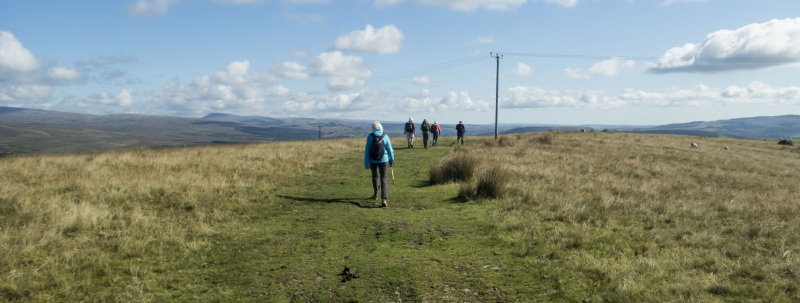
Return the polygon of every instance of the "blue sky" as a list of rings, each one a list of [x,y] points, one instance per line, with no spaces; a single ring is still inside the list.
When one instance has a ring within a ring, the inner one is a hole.
[[[496,61],[489,53],[500,53],[499,114],[501,123],[557,124],[622,124],[649,125],[800,113],[800,1],[792,0],[387,0],[90,0],[84,1],[0,0],[0,105],[96,114],[139,114],[199,117],[216,112],[244,115],[403,121],[408,119],[490,124],[494,122]]]

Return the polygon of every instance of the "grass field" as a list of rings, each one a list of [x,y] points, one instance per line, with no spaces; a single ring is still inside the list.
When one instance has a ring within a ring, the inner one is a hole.
[[[377,208],[379,201],[371,200],[370,171],[363,168],[364,138],[199,147],[156,150],[142,149],[96,154],[0,158],[0,301],[126,301],[419,302],[504,302],[527,301],[601,302],[724,302],[731,301],[800,302],[800,198],[800,149],[771,142],[619,133],[547,133],[504,135],[500,139],[468,137],[466,147],[455,146],[452,138],[443,138],[440,147],[405,149],[402,138],[393,138],[396,149],[395,185],[390,185],[389,209]],[[431,171],[458,162],[452,159],[472,159],[474,176],[467,181],[431,182]]]

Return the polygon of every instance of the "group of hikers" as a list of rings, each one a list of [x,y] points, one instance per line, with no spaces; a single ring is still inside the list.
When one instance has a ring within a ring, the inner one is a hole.
[[[372,126],[372,131],[367,137],[364,156],[365,168],[371,170],[373,190],[372,200],[377,200],[380,188],[381,207],[387,207],[388,189],[387,171],[393,164],[395,160],[394,153],[389,137],[383,131],[383,127],[379,121],[375,121]],[[428,149],[428,133],[432,133],[432,146],[438,145],[438,138],[441,134],[441,128],[436,120],[431,126],[425,118],[419,128],[422,132],[424,148]],[[405,124],[404,133],[407,140],[408,148],[413,148],[413,143],[416,133],[416,129],[413,122],[413,118],[409,118],[408,122]],[[457,138],[457,142],[463,145],[464,141],[465,127],[460,120],[456,127]]]
[[[436,120],[432,125],[424,118],[420,126],[423,137],[424,148],[428,149],[428,133],[432,133],[432,146],[436,146],[438,143],[438,138],[441,134],[441,128]],[[413,143],[416,133],[416,129],[413,123],[413,118],[409,118],[409,121],[405,124],[404,133],[408,144],[408,148],[414,148]],[[456,126],[457,136],[457,142],[460,142],[463,146],[463,139],[465,131],[465,128],[461,120]]]

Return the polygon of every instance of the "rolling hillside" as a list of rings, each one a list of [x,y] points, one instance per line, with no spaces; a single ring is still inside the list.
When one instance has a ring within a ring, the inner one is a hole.
[[[0,156],[15,154],[56,154],[98,152],[137,147],[153,148],[215,144],[250,143],[270,141],[304,140],[358,137],[368,133],[372,121],[298,118],[273,118],[257,116],[241,116],[214,112],[202,118],[191,118],[121,114],[101,116],[19,108],[0,107]],[[800,116],[788,116],[747,118],[705,122],[697,122],[650,127],[624,126],[585,126],[502,124],[498,126],[499,134],[504,135],[552,130],[573,131],[587,131],[614,130],[637,133],[672,134],[706,137],[759,140],[800,137]],[[492,136],[495,130],[493,124],[466,124],[468,136]],[[382,121],[388,135],[402,138],[404,122]],[[455,136],[455,124],[440,123],[444,136]],[[418,128],[421,121],[415,121]]]
[[[776,140],[780,138],[800,138],[800,116],[796,115],[786,115],[784,116],[743,118],[704,122],[695,122],[666,125],[643,129],[636,129],[632,132],[644,133],[667,134],[675,134],[727,138],[733,138],[759,140],[765,139],[772,140]]]
[[[320,137],[320,131],[317,125],[303,124],[292,124],[273,119],[278,122],[257,124],[232,122],[227,119],[222,120],[122,114],[101,116],[30,109],[0,107],[0,154],[71,153],[99,152],[120,149],[139,147],[151,148],[216,144],[249,143],[269,141],[304,140],[316,139]],[[329,122],[324,125],[323,137],[328,138],[332,136],[343,137],[366,132],[367,126],[361,128],[351,125]]]
[[[377,208],[363,160],[364,138],[120,151],[87,155],[51,155],[1,158],[0,168],[0,242],[4,256],[0,260],[0,301],[145,301],[404,302],[797,302],[800,298],[800,208],[796,190],[800,185],[800,149],[762,141],[605,132],[579,133],[560,132],[508,135],[500,139],[468,137],[465,147],[455,145],[452,137],[442,139],[441,145],[428,150],[397,148],[388,208]],[[472,177],[432,183],[430,173],[467,164]],[[689,148],[690,141],[698,141],[700,148]]]

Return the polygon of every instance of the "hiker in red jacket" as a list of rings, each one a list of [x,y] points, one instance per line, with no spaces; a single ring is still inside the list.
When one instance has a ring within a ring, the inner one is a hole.
[[[438,138],[441,132],[441,129],[436,120],[431,127],[431,132],[433,136],[432,146],[436,146],[438,142]]]

